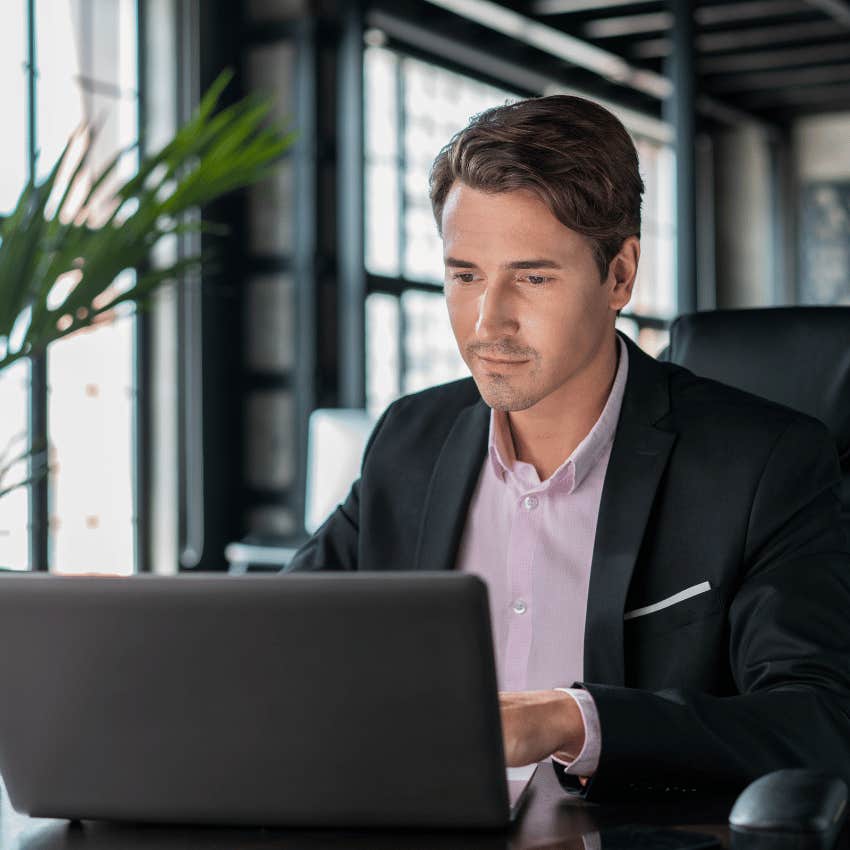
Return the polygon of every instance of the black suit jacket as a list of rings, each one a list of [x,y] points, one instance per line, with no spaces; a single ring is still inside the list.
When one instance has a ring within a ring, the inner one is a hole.
[[[648,357],[630,342],[628,379],[601,499],[589,587],[582,686],[594,696],[601,723],[602,747],[598,770],[584,791],[556,766],[565,787],[594,799],[654,790],[735,789],[768,771],[787,766],[818,766],[850,779],[850,561],[840,524],[837,490],[840,475],[835,444],[820,421]],[[470,501],[486,455],[489,411],[470,378],[402,398],[387,409],[369,440],[360,477],[347,498],[295,557],[290,570],[452,570]],[[624,612],[657,602],[707,580],[712,590],[651,614],[624,621]]]

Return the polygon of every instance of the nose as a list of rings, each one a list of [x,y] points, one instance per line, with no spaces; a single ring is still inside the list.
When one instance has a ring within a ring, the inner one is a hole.
[[[478,316],[475,328],[477,337],[484,341],[495,341],[515,334],[519,328],[519,323],[516,313],[514,300],[511,293],[504,287],[497,284],[491,284],[486,287],[480,296],[478,307]]]

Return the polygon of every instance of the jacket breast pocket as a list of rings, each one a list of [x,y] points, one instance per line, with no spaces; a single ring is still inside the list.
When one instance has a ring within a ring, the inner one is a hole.
[[[624,635],[634,636],[664,633],[683,627],[718,614],[724,610],[724,600],[719,589],[710,587],[708,581],[685,589],[676,594],[653,603],[626,611],[624,615]]]

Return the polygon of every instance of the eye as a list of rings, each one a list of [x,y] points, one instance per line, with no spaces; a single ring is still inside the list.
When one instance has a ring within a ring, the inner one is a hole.
[[[544,284],[552,280],[552,278],[547,276],[539,275],[527,275],[524,279],[528,281],[531,285],[539,286]]]
[[[474,273],[470,272],[465,272],[463,273],[456,273],[452,275],[452,278],[457,281],[463,283],[469,283],[473,282],[474,278]]]

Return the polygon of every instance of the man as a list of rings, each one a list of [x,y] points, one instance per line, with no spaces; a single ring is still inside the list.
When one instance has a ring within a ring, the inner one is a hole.
[[[359,483],[293,561],[290,570],[456,569],[481,575],[489,586],[507,763],[524,764],[552,756],[563,786],[592,799],[648,789],[734,788],[780,766],[819,766],[850,778],[850,563],[839,522],[837,450],[822,423],[651,358],[614,331],[615,316],[629,302],[638,266],[642,185],[635,148],[620,122],[603,108],[579,97],[554,96],[497,107],[477,116],[438,155],[431,174],[431,200],[444,245],[446,302],[457,343],[473,377],[400,399],[386,410],[369,440]]]

